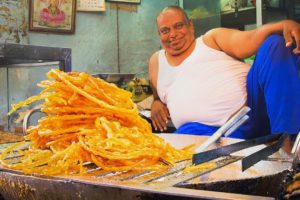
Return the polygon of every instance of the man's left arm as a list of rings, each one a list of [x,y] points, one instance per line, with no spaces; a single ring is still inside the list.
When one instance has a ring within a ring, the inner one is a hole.
[[[300,53],[300,24],[294,21],[290,20],[284,20],[279,22],[267,24],[260,27],[256,29],[247,31],[241,31],[233,29],[223,28],[219,28],[213,29],[204,35],[204,42],[209,46],[213,48],[224,52],[231,56],[239,59],[243,59],[255,54],[258,49],[265,39],[270,35],[274,33],[282,34],[285,39],[287,47],[292,45],[293,41],[295,43],[295,47],[293,50],[294,53]]]

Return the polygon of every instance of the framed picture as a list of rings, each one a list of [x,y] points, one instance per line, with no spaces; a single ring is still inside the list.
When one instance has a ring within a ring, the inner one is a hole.
[[[80,11],[104,11],[106,10],[105,5],[105,0],[77,0],[77,9],[75,10]]]
[[[74,33],[75,29],[76,2],[76,0],[29,0],[29,30],[32,31],[55,32],[58,33]]]
[[[115,2],[128,3],[141,3],[141,0],[106,0],[109,2]]]

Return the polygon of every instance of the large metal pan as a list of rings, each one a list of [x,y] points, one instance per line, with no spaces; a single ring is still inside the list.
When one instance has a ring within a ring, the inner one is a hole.
[[[85,175],[80,175],[58,176],[54,177],[35,175],[24,175],[23,173],[3,168],[0,168],[0,192],[5,199],[127,199],[210,199],[272,199],[277,194],[265,192],[263,193],[255,192],[264,184],[272,184],[279,188],[279,186],[275,185],[274,178],[280,183],[290,168],[292,163],[284,152],[279,151],[272,156],[272,160],[261,161],[244,172],[241,172],[241,163],[238,161],[219,169],[205,173],[200,176],[185,182],[180,182],[180,175],[178,175],[178,181],[174,183],[174,179],[148,184],[145,181],[147,177],[132,179],[124,179],[124,177],[129,176],[132,172],[117,174],[100,171],[95,171]],[[195,143],[197,146],[208,138],[204,136],[198,136],[171,134],[160,134],[164,139],[175,147],[180,148]],[[211,186],[212,183],[222,183],[222,185],[240,183],[236,187],[242,186],[244,189],[242,192],[231,190],[212,191],[213,187],[196,187],[199,186]],[[239,139],[221,138],[218,142],[209,148],[214,148],[218,146],[222,146],[240,141]],[[244,156],[265,146],[261,145],[250,149],[237,152],[235,156]],[[246,183],[252,184],[251,191],[247,190]],[[268,183],[268,180],[273,182]]]

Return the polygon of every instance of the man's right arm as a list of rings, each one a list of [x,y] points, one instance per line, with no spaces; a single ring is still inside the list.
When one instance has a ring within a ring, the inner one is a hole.
[[[158,129],[162,132],[167,129],[167,125],[169,117],[169,112],[166,106],[160,99],[158,95],[157,88],[158,68],[158,52],[156,52],[156,53],[152,55],[149,61],[149,77],[150,83],[153,93],[154,100],[151,106],[151,117],[152,123],[156,131]]]
[[[209,31],[204,35],[204,40],[205,44],[213,48],[224,52],[231,56],[239,59],[243,59],[255,54],[260,46],[269,35],[276,33],[283,34],[286,42],[286,46],[291,46],[294,39],[296,47],[293,50],[294,53],[300,53],[300,24],[294,21],[290,20],[283,20],[279,22],[266,24],[254,30],[242,31],[226,28],[216,28]]]

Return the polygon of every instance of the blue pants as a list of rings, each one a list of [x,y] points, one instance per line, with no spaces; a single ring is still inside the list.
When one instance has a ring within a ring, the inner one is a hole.
[[[300,65],[300,55],[296,55],[291,52],[294,47],[286,48],[284,38],[278,35],[271,35],[266,39],[257,52],[255,60],[247,76],[247,103],[251,110],[249,114],[250,119],[230,136],[231,137],[248,139],[274,133],[286,132],[290,134],[297,134],[300,130],[300,79],[299,75]],[[195,122],[191,122],[183,125],[175,131],[177,133],[203,135],[211,135],[220,127],[215,127]]]

